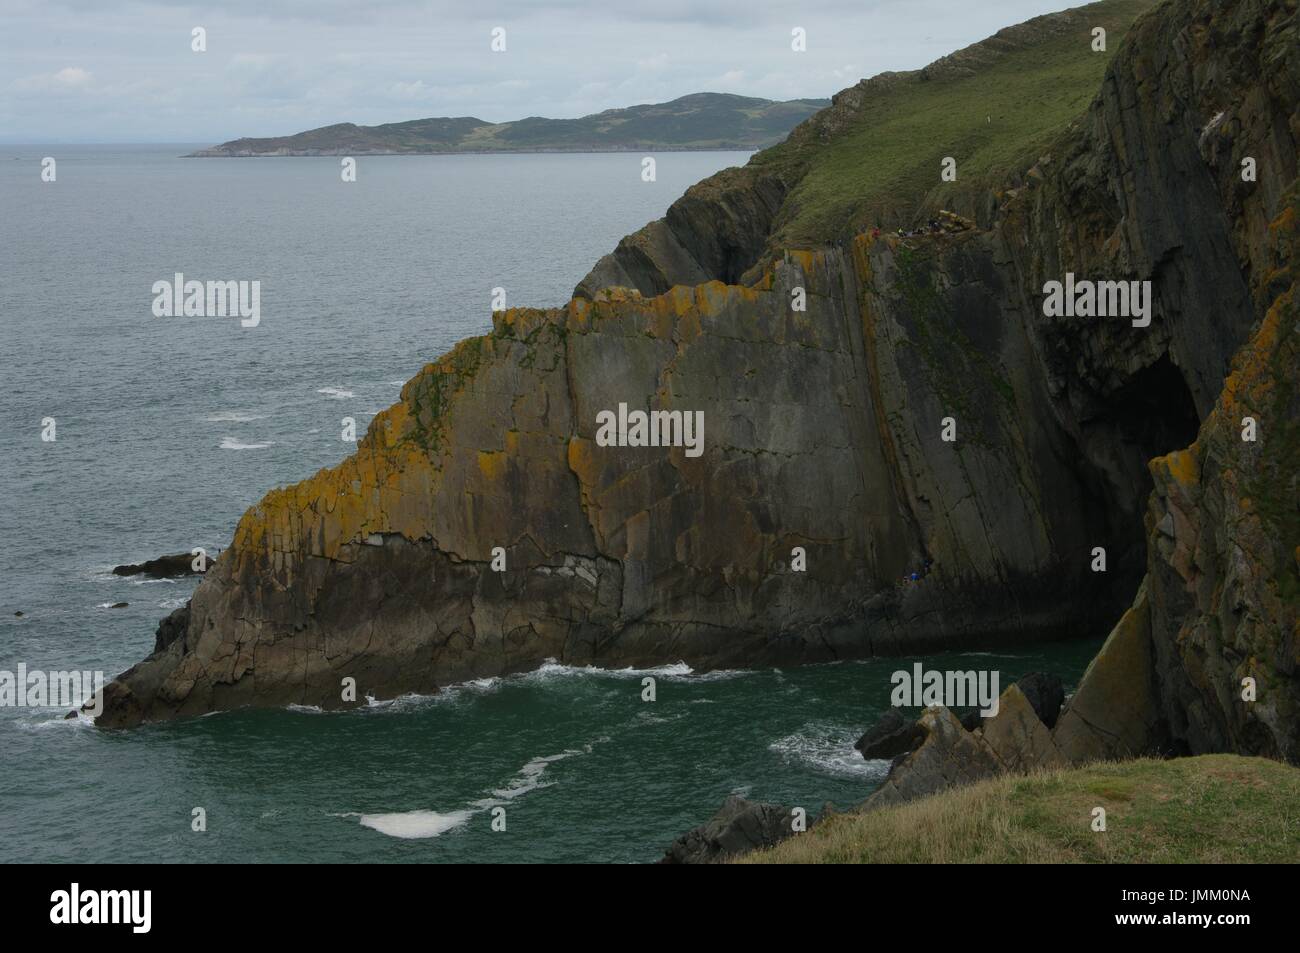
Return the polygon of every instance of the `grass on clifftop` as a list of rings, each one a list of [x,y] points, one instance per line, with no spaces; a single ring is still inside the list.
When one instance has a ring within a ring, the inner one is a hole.
[[[866,82],[864,102],[842,129],[835,129],[828,141],[816,135],[798,135],[756,156],[749,165],[757,171],[768,169],[799,179],[779,218],[774,243],[781,247],[805,247],[876,224],[909,223],[920,209],[959,205],[953,193],[972,196],[1003,185],[1012,174],[1027,169],[1072,122],[1080,118],[1100,89],[1105,71],[1131,25],[1156,0],[1107,0],[1024,24],[960,52],[935,67]],[[940,183],[940,164],[945,155],[957,161],[957,182]],[[1106,28],[1106,52],[1092,51],[1092,27]]]
[[[1145,759],[994,779],[904,805],[861,814],[836,815],[770,850],[747,855],[738,862],[771,863],[1293,863],[1300,861],[1300,769],[1269,760],[1231,755],[1208,755],[1164,761]],[[1107,832],[1092,832],[1092,810],[1099,806],[1106,808]]]

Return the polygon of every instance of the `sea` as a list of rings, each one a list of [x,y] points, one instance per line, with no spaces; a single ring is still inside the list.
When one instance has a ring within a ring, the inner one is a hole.
[[[115,577],[112,567],[200,547],[212,554],[227,546],[240,514],[270,490],[342,460],[341,418],[352,417],[360,434],[374,414],[395,402],[402,383],[460,339],[489,330],[494,289],[504,289],[506,305],[560,306],[596,260],[708,174],[747,162],[748,152],[658,154],[655,182],[643,181],[639,153],[361,157],[354,182],[343,182],[339,158],[185,159],[199,144],[0,146],[0,672],[85,670],[111,677],[149,654],[158,620],[189,599],[196,581]],[[0,706],[0,862],[651,862],[681,833],[708,819],[730,794],[818,811],[859,803],[879,784],[889,765],[860,758],[852,744],[889,706],[890,673],[921,659],[927,667],[998,670],[1003,686],[1027,671],[1054,671],[1073,687],[1099,643],[1083,640],[915,659],[878,659],[793,668],[699,672],[670,661],[659,669],[607,671],[550,663],[530,673],[451,686],[433,695],[380,699],[343,714],[299,708],[228,712],[123,731],[101,731],[57,705]],[[260,322],[244,328],[238,317],[156,317],[154,285],[184,279],[260,282]],[[643,698],[645,676],[655,677],[655,701]]]

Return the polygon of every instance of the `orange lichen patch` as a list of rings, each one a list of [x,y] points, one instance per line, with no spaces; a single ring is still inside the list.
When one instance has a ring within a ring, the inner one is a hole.
[[[592,450],[594,444],[591,440],[574,436],[569,441],[567,451],[568,466],[584,486],[593,483],[597,474],[597,468]]]
[[[856,271],[862,278],[864,284],[869,283],[872,272],[870,261],[870,249],[876,240],[863,233],[854,237],[850,249]]]
[[[665,339],[670,337],[678,315],[679,303],[675,295],[670,292],[649,301],[641,313],[641,323],[645,332],[656,338]]]
[[[815,251],[807,249],[800,249],[796,250],[787,250],[786,254],[789,259],[798,263],[802,269],[806,274],[811,274],[817,264],[819,256]]]
[[[410,409],[408,404],[403,400],[377,415],[372,419],[363,442],[387,449],[394,447],[401,436],[407,432],[410,424]]]
[[[505,452],[499,451],[478,451],[477,460],[480,471],[487,480],[494,481],[499,479],[506,474],[508,458]]]
[[[264,559],[278,572],[290,573],[297,557],[312,555],[342,559],[344,546],[373,533],[400,533],[414,540],[428,535],[432,521],[433,502],[442,476],[431,464],[430,449],[411,437],[429,421],[420,419],[418,400],[427,390],[432,375],[451,383],[443,397],[448,400],[461,390],[480,359],[486,338],[465,340],[445,356],[427,366],[403,387],[401,401],[376,416],[353,455],[334,467],[323,469],[307,480],[271,491],[243,515],[236,529],[232,546],[238,562]],[[485,476],[504,468],[504,454],[486,454]]]
[[[693,289],[687,286],[673,286],[662,298],[667,299],[671,306],[673,314],[679,318],[693,313],[694,297]]]
[[[591,304],[586,298],[572,298],[567,305],[567,322],[571,327],[586,326]]]
[[[695,303],[697,311],[702,315],[710,315],[715,314],[723,308],[725,304],[729,287],[722,282],[714,280],[695,287]]]
[[[1288,205],[1269,225],[1269,230],[1276,235],[1297,230],[1296,205]]]
[[[1234,362],[1234,368],[1225,381],[1219,405],[1230,417],[1234,416],[1242,409],[1240,405],[1249,397],[1251,404],[1258,404],[1265,399],[1274,387],[1273,377],[1269,367],[1269,359],[1278,344],[1283,312],[1288,304],[1290,296],[1290,292],[1277,299],[1269,310],[1252,340],[1240,351]]]
[[[677,325],[677,338],[684,343],[689,343],[697,339],[704,331],[698,314],[693,308],[683,314]]]
[[[1154,475],[1159,476],[1157,471],[1162,469],[1169,479],[1185,487],[1193,487],[1199,483],[1200,475],[1200,462],[1194,448],[1174,451],[1164,456],[1153,459],[1149,465]]]

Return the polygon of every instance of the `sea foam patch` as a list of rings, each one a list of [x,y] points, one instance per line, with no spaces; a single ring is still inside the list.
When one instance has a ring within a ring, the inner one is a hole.
[[[544,781],[542,776],[551,764],[572,757],[591,753],[594,745],[607,741],[609,737],[602,737],[579,748],[567,749],[557,754],[535,758],[527,762],[505,785],[487,791],[488,796],[471,802],[462,810],[447,812],[427,810],[371,814],[349,813],[335,816],[358,817],[360,824],[391,837],[402,839],[424,839],[436,837],[465,825],[476,815],[508,803],[533,791],[552,786],[555,782]]]
[[[859,777],[882,778],[888,773],[889,762],[864,760],[853,746],[859,733],[852,728],[813,721],[800,729],[769,744],[768,749],[780,755],[787,763],[802,763],[822,773],[838,777]]]
[[[268,448],[274,444],[271,441],[251,443],[245,443],[234,437],[227,436],[222,439],[219,449],[228,450],[255,450]]]
[[[388,836],[401,839],[419,839],[432,838],[464,825],[477,812],[466,810],[443,813],[426,810],[417,810],[403,813],[371,814],[360,815],[359,821],[361,825],[375,830]]]

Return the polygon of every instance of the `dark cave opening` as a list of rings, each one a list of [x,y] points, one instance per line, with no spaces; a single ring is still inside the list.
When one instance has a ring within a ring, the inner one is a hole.
[[[1130,604],[1147,567],[1147,543],[1144,515],[1153,484],[1147,464],[1151,459],[1189,446],[1197,437],[1200,422],[1191,392],[1178,366],[1165,354],[1106,396],[1104,410],[1083,424],[1083,454],[1093,469],[1095,517],[1103,527],[1109,567],[1105,574],[1091,574],[1094,585],[1087,586],[1084,598],[1123,609]]]
[[[1143,462],[1188,446],[1196,439],[1200,423],[1191,392],[1181,371],[1165,353],[1155,362],[1140,371],[1110,398],[1111,412],[1106,416],[1124,445],[1132,446]]]

